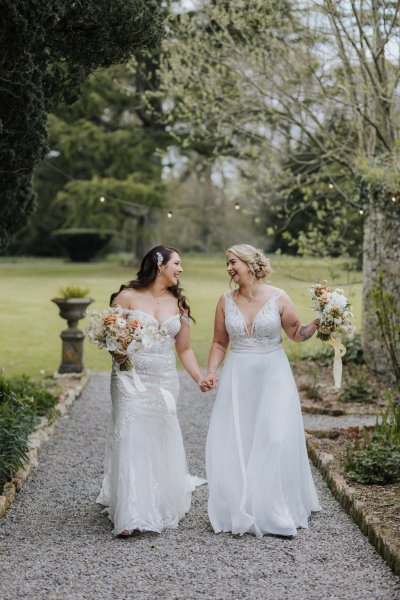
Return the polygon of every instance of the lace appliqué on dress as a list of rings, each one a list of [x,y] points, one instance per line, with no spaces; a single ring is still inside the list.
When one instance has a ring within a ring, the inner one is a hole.
[[[262,343],[265,348],[269,345],[274,348],[281,342],[281,331],[282,327],[279,309],[279,298],[281,294],[281,290],[277,290],[265,303],[260,309],[253,320],[252,331],[248,332],[244,316],[230,293],[225,293],[225,324],[230,340],[232,346],[240,344],[241,348],[247,346],[252,347],[256,343]]]
[[[161,532],[164,528],[176,527],[179,521],[189,509],[193,487],[187,468],[182,436],[176,414],[167,398],[175,400],[179,392],[179,381],[174,350],[175,338],[180,330],[184,317],[177,313],[160,323],[152,316],[141,310],[124,310],[125,314],[133,315],[146,325],[165,329],[169,337],[164,342],[156,342],[149,348],[140,348],[139,352],[132,356],[132,363],[145,389],[141,392],[134,384],[133,372],[120,373],[118,364],[114,364],[111,379],[112,413],[107,438],[105,472],[101,492],[97,501],[105,506],[110,519],[115,524],[112,532],[116,535],[125,529],[136,529]]]
[[[186,315],[181,313],[180,318],[181,323],[182,323],[189,326],[190,328],[192,325],[192,319]]]

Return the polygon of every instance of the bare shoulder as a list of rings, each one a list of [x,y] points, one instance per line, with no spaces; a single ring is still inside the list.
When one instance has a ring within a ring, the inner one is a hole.
[[[114,298],[113,303],[115,305],[119,305],[120,307],[130,309],[135,304],[135,300],[139,297],[137,295],[141,293],[136,290],[132,289],[124,289]]]

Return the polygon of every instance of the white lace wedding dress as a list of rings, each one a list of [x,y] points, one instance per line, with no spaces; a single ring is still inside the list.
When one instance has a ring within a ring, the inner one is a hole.
[[[196,485],[200,485],[206,481],[189,476],[181,432],[176,413],[176,400],[179,392],[179,382],[174,351],[175,337],[179,332],[184,316],[175,315],[162,324],[170,338],[163,342],[156,342],[149,348],[142,348],[133,358],[134,372],[121,372],[117,363],[113,363],[111,378],[112,413],[107,435],[105,469],[101,492],[97,499],[98,503],[105,505],[110,519],[114,524],[113,534],[117,535],[125,530],[138,530],[160,532],[165,528],[175,528],[191,506],[191,494]],[[126,314],[148,325],[159,327],[158,321],[143,311],[135,310],[124,310]]]
[[[247,332],[245,320],[231,294],[225,294],[225,322],[230,341],[230,351],[226,359],[211,418],[206,451],[207,480],[209,487],[209,517],[215,532],[252,533],[259,537],[265,534],[293,536],[299,527],[308,528],[308,517],[312,511],[319,511],[320,507],[312,478],[306,448],[298,391],[285,353],[281,345],[281,322],[279,308],[280,289],[261,309],[255,317],[251,331]]]

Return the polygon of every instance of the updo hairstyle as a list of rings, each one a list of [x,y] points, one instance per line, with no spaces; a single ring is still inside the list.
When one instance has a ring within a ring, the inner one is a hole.
[[[226,251],[232,253],[248,265],[251,272],[256,279],[263,279],[268,277],[272,271],[270,260],[265,255],[262,250],[256,248],[248,244],[239,244],[231,247]]]

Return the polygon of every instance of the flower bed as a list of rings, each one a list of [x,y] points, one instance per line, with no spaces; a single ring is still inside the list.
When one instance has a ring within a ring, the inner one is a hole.
[[[88,372],[78,378],[68,377],[62,377],[57,382],[51,378],[43,378],[37,381],[23,375],[8,380],[0,376],[0,488],[3,492],[0,496],[0,518],[4,515],[24,483],[32,467],[37,465],[38,450],[43,443],[47,441],[54,431],[59,416],[63,415],[81,391],[83,386],[88,381]]]
[[[310,456],[325,478],[332,492],[344,508],[367,536],[371,542],[391,567],[396,574],[400,574],[400,483],[396,483],[384,485],[365,485],[352,481],[347,477],[345,469],[347,458],[347,447],[352,447],[363,439],[363,428],[353,427],[346,429],[335,429],[328,431],[313,432],[307,435],[307,444]]]
[[[299,391],[303,412],[319,414],[326,414],[335,416],[356,414],[361,415],[371,414],[378,415],[387,403],[384,396],[385,385],[368,372],[365,366],[354,364],[346,364],[344,368],[342,386],[341,390],[335,390],[332,374],[332,367],[324,361],[316,360],[312,362],[308,360],[299,360],[292,365],[293,371]]]

